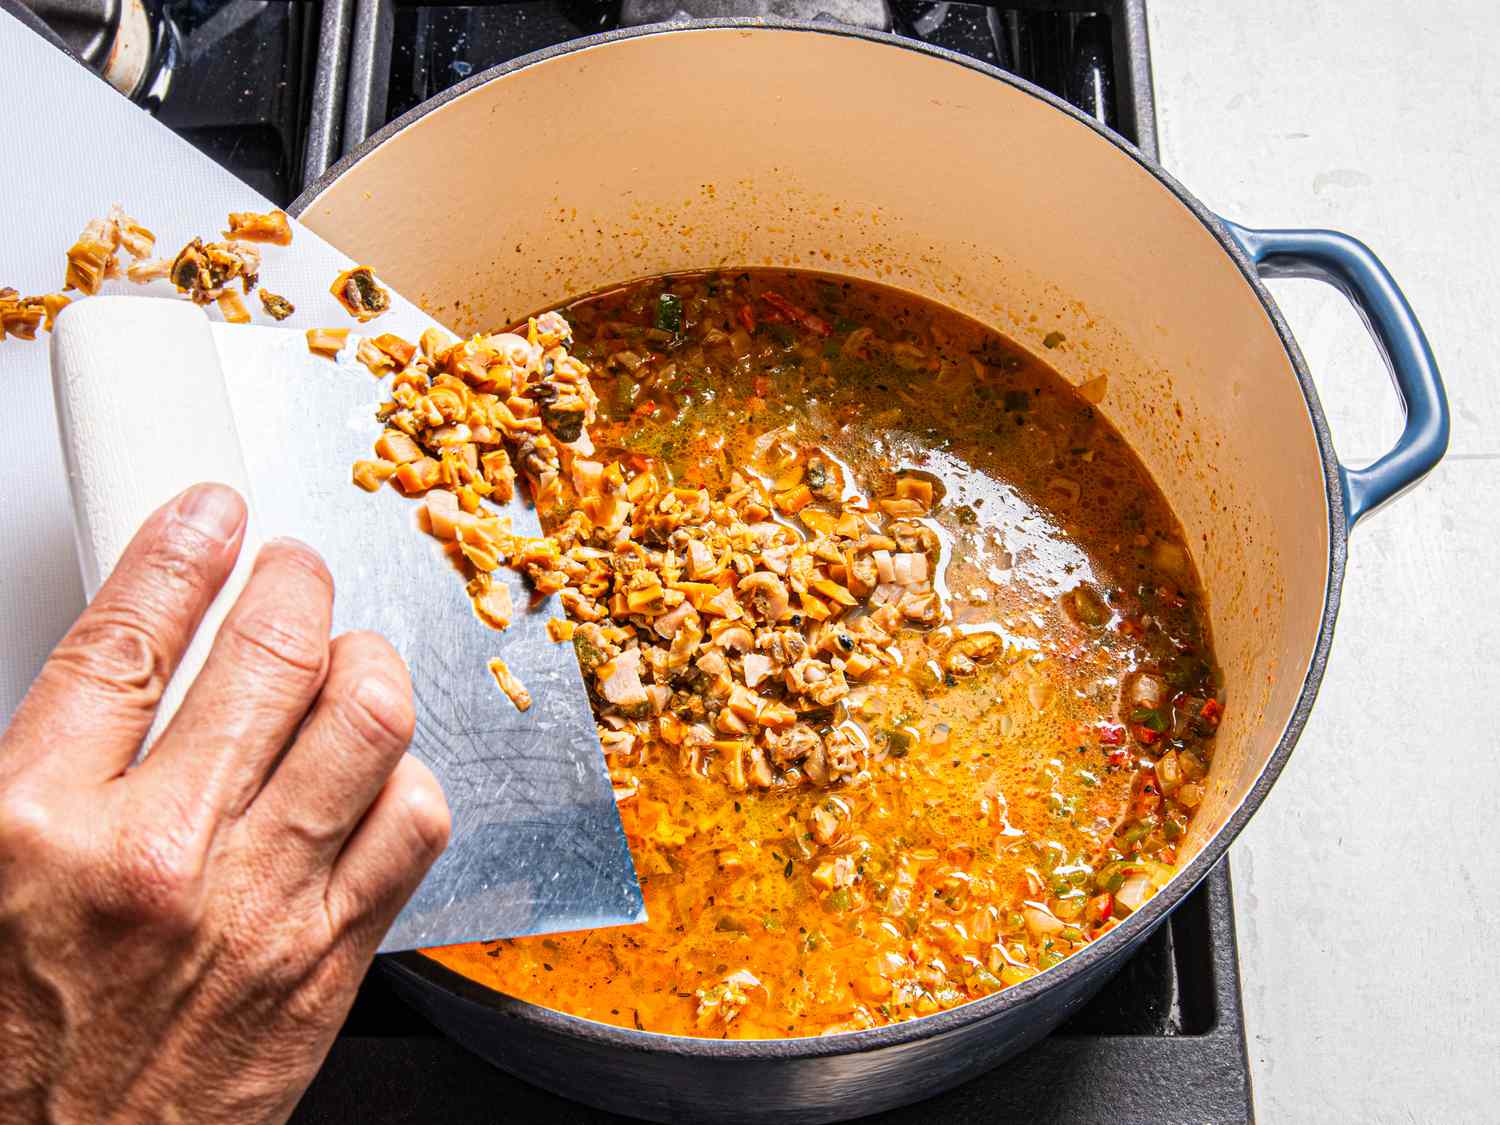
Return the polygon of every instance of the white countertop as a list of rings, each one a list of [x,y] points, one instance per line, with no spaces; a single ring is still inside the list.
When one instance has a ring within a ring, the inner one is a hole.
[[[1500,861],[1500,777],[1496,709],[1500,672],[1500,584],[1495,573],[1500,529],[1500,380],[1496,379],[1500,240],[1500,89],[1493,5],[1485,0],[1373,1],[1358,6],[1270,0],[1247,6],[1156,1],[1148,9],[1163,163],[1212,208],[1248,226],[1331,226],[1366,240],[1396,276],[1425,326],[1445,378],[1454,415],[1450,453],[1426,484],[1374,516],[1354,534],[1333,653],[1316,708],[1290,764],[1231,854],[1250,1060],[1258,1115],[1261,1121],[1493,1121],[1499,1116],[1493,1092],[1500,1055]],[[1316,379],[1342,459],[1359,465],[1384,452],[1400,427],[1396,399],[1363,327],[1342,297],[1312,281],[1273,285]]]

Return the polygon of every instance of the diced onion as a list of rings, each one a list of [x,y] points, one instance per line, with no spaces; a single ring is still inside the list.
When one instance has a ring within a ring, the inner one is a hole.
[[[1152,887],[1150,878],[1144,874],[1135,874],[1126,879],[1115,894],[1115,902],[1133,913],[1141,907],[1150,896]]]
[[[1049,912],[1035,906],[1028,905],[1022,908],[1022,913],[1028,928],[1037,936],[1056,933],[1065,928],[1065,924]]]

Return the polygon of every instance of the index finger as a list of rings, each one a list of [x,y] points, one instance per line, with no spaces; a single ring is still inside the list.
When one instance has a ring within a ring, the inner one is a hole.
[[[14,772],[48,758],[75,779],[106,780],[123,772],[131,764],[151,723],[163,691],[203,615],[235,565],[246,522],[245,503],[232,488],[212,483],[193,486],[154,512],[137,533],[92,602],[54,650],[16,712],[8,735],[0,745],[0,772]]]

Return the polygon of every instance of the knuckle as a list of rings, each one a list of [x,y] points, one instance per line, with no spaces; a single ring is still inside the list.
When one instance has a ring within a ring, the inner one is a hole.
[[[56,816],[52,807],[33,792],[17,787],[7,789],[0,797],[0,866],[6,861],[21,859],[32,861],[39,855],[51,850],[60,834]]]
[[[334,948],[326,930],[308,935],[307,941],[322,952],[301,969],[284,1002],[284,1014],[293,1025],[308,1027],[325,1027],[342,1021],[344,1011],[363,977],[364,964],[352,964],[342,951]]]
[[[164,593],[175,597],[203,593],[210,584],[210,563],[223,546],[191,526],[180,521],[173,521],[167,524],[145,552],[141,573],[161,587]]]
[[[284,834],[286,842],[294,843],[302,851],[314,854],[326,854],[337,851],[348,837],[349,827],[342,809],[318,807],[300,807],[283,814],[280,830]]]
[[[197,928],[204,914],[203,878],[205,855],[188,834],[176,832],[159,825],[137,824],[120,829],[115,838],[110,863],[101,866],[106,881],[100,889],[101,905],[107,914],[172,933],[188,933]]]
[[[429,863],[446,848],[451,833],[451,816],[441,788],[424,766],[421,777],[408,782],[401,794],[402,823],[411,843],[413,854]]]
[[[155,707],[164,689],[170,664],[162,640],[136,610],[122,608],[102,608],[87,615],[62,641],[52,655],[52,662],[63,674],[149,710]]]
[[[282,538],[274,541],[264,548],[262,557],[268,565],[273,565],[293,571],[302,577],[311,579],[331,593],[334,584],[331,574],[319,553],[300,541]]]
[[[232,639],[247,663],[270,663],[274,672],[279,675],[289,675],[300,681],[312,681],[322,676],[327,660],[327,643],[325,638],[281,608],[267,607],[234,617],[230,626]]]
[[[392,682],[388,676],[368,675],[356,680],[336,702],[346,724],[358,740],[373,747],[391,750],[404,749],[412,737],[415,719],[409,688]]]
[[[405,677],[406,667],[400,655],[387,639],[379,633],[367,630],[355,630],[341,635],[335,640],[333,646],[350,666],[366,665],[390,670]]]

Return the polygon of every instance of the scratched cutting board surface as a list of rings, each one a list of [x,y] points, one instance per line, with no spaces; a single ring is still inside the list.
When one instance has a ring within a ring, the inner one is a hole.
[[[545,639],[544,620],[559,611],[545,602],[498,634],[474,617],[460,579],[416,526],[413,505],[389,490],[371,497],[349,484],[349,464],[368,452],[380,429],[372,417],[384,389],[359,366],[334,366],[308,355],[297,332],[217,325],[216,333],[246,333],[219,353],[262,535],[293,535],[325,550],[336,581],[335,629],[368,628],[387,634],[411,666],[419,716],[412,750],[437,772],[455,816],[452,843],[382,944],[385,950],[639,921],[644,912],[572,649]],[[169,256],[194,236],[217,239],[230,210],[269,210],[271,204],[0,11],[0,97],[17,117],[11,151],[28,157],[0,162],[0,284],[37,294],[60,288],[66,250],[87,220],[116,202],[157,234],[159,251]],[[14,397],[22,438],[4,450],[0,490],[0,617],[16,626],[0,649],[0,716],[8,715],[50,647],[83,605],[67,487],[58,450],[45,342],[0,342],[0,372]],[[296,223],[292,247],[264,247],[262,281],[298,307],[284,328],[354,325],[327,291],[332,278],[352,262]],[[484,665],[498,655],[521,675],[536,702],[519,714],[496,688]],[[414,338],[433,321],[397,295],[390,310],[371,327]],[[509,512],[519,533],[537,532],[535,512],[517,503]],[[168,295],[172,287],[110,283],[107,293]],[[517,584],[517,606],[529,600]]]

